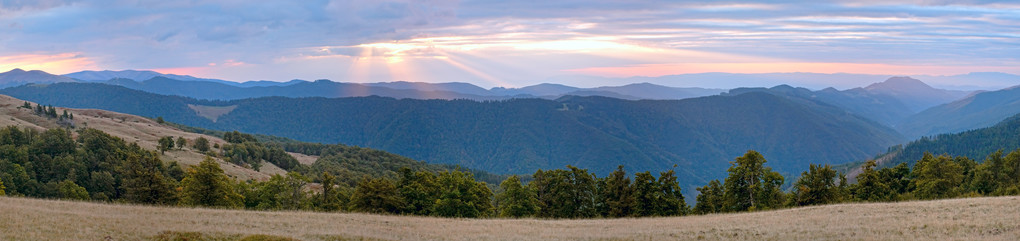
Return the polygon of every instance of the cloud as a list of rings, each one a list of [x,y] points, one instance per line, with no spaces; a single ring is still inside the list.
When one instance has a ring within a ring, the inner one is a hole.
[[[244,67],[269,69],[281,68],[280,72],[312,71],[327,76],[345,76],[330,67],[373,56],[391,62],[419,59],[423,66],[456,72],[457,67],[436,68],[459,55],[463,66],[513,81],[535,80],[582,69],[597,69],[699,63],[706,70],[725,64],[770,63],[881,64],[891,66],[960,66],[961,71],[969,66],[1008,66],[1020,62],[1020,4],[1009,1],[900,1],[714,1],[518,0],[399,0],[365,1],[352,0],[262,1],[224,0],[212,1],[92,0],[70,1],[45,0],[41,1],[0,0],[0,56],[53,55],[82,52],[97,66],[113,69],[182,69],[202,67],[203,72],[242,79],[253,76],[226,73]],[[323,71],[294,65],[323,66]],[[229,67],[228,59],[245,65]],[[494,65],[486,68],[468,61]]]

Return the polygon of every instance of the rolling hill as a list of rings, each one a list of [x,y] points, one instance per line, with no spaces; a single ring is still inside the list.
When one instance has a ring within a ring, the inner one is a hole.
[[[158,123],[150,119],[133,115],[95,109],[77,109],[57,107],[58,112],[66,111],[74,115],[76,124],[80,127],[86,127],[99,130],[129,142],[137,143],[143,148],[150,150],[156,150],[158,138],[165,136],[184,137],[190,140],[203,137],[209,140],[211,145],[227,143],[217,136],[204,135],[188,132],[172,126]],[[41,131],[46,129],[61,128],[54,119],[50,119],[33,114],[31,110],[19,108],[25,101],[0,94],[0,127],[15,126],[23,128],[30,128]],[[217,159],[227,174],[240,179],[267,179],[274,174],[285,174],[285,171],[268,163],[259,171],[255,171],[226,162],[221,159]],[[175,150],[164,153],[161,157],[164,161],[175,161],[185,166],[195,165],[202,161],[205,155],[189,147],[182,150]],[[315,161],[318,157],[292,153],[290,154],[308,164]]]
[[[22,85],[30,83],[39,83],[43,84],[48,83],[69,82],[73,82],[74,80],[67,77],[49,74],[43,71],[35,70],[27,71],[17,68],[7,72],[0,73],[0,88]]]
[[[749,93],[731,96],[714,96],[681,100],[654,100],[632,101],[600,97],[567,96],[556,100],[520,99],[497,101],[395,99],[379,97],[342,98],[294,98],[270,97],[230,101],[205,101],[180,97],[159,95],[103,84],[66,83],[8,88],[0,92],[20,98],[80,108],[97,108],[148,116],[161,116],[169,121],[205,128],[275,135],[305,141],[348,144],[380,149],[432,163],[454,164],[499,173],[531,173],[538,169],[551,169],[574,165],[604,175],[622,163],[630,171],[652,171],[676,168],[680,182],[688,192],[709,180],[723,177],[730,161],[750,149],[758,150],[770,160],[768,165],[787,175],[798,173],[810,163],[841,163],[867,158],[902,140],[893,130],[835,107],[811,101],[766,93]],[[212,120],[197,114],[195,106],[234,108]]]

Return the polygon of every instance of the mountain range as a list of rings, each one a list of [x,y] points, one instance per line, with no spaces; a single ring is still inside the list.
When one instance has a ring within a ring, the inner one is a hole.
[[[118,72],[86,72],[73,73],[65,76],[84,77],[80,82],[96,82],[122,86],[143,91],[168,95],[177,95],[199,99],[220,100],[231,100],[271,96],[298,97],[325,97],[330,98],[376,96],[399,98],[435,99],[504,100],[514,98],[538,98],[553,99],[568,95],[583,96],[603,96],[629,100],[648,99],[679,99],[713,95],[725,91],[720,89],[688,88],[676,88],[644,83],[610,87],[584,88],[546,84],[513,89],[501,88],[486,89],[467,83],[433,83],[411,82],[355,83],[334,82],[327,80],[306,81],[296,80],[284,83],[264,81],[237,83],[219,80],[201,79],[189,76],[165,75],[150,71],[120,71]],[[105,77],[113,77],[106,80],[97,80]]]
[[[381,97],[311,98],[266,97],[229,101],[211,101],[149,93],[118,86],[94,83],[59,83],[46,85],[27,85],[0,90],[4,94],[27,100],[77,108],[95,108],[162,118],[168,121],[205,128],[275,135],[305,141],[346,144],[380,149],[432,163],[447,163],[499,173],[530,173],[538,169],[553,169],[571,165],[589,169],[604,176],[622,163],[631,171],[676,169],[681,183],[689,188],[723,176],[731,160],[750,149],[758,150],[769,158],[772,167],[784,174],[795,174],[809,163],[840,163],[867,158],[904,139],[892,129],[836,107],[813,100],[761,92],[755,92],[729,96],[720,95],[679,100],[647,100],[635,101],[596,96],[568,96],[553,100],[531,98],[496,101],[399,99]]]
[[[542,84],[517,88],[483,88],[466,83],[419,83],[415,82],[345,83],[322,80],[313,81],[224,83],[190,76],[165,75],[149,71],[92,71],[58,76],[39,71],[18,70],[0,74],[0,80],[20,86],[3,89],[0,93],[27,100],[76,108],[95,108],[165,119],[169,121],[204,128],[274,135],[312,142],[339,143],[380,149],[432,163],[452,164],[499,173],[523,173],[574,165],[605,175],[621,163],[630,171],[677,169],[680,182],[691,187],[722,176],[731,159],[752,148],[764,154],[773,168],[788,176],[798,173],[809,163],[837,164],[867,159],[893,145],[924,135],[986,127],[1020,112],[1020,95],[1015,88],[983,92],[938,89],[911,77],[895,77],[865,86],[843,90],[828,88],[818,90],[782,85],[766,88],[707,89],[701,88],[677,88],[645,83],[609,87],[581,88],[558,84]]]

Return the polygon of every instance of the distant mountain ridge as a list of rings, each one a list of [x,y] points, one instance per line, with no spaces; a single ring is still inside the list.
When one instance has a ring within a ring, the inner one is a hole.
[[[991,126],[1009,117],[1020,113],[1020,86],[1000,90],[978,93],[963,99],[933,107],[910,117],[904,120],[898,125],[897,129],[906,136],[913,138],[945,133],[954,133]]]
[[[269,81],[251,81],[240,83],[215,79],[206,79],[183,75],[164,74],[152,71],[140,71],[134,70],[108,71],[83,71],[64,75],[85,82],[96,82],[112,84],[159,94],[177,95],[201,99],[218,100],[229,100],[273,96],[298,97],[319,97],[336,98],[369,96],[374,95],[397,98],[497,100],[516,98],[539,98],[554,99],[567,95],[590,96],[603,96],[630,100],[647,99],[681,99],[713,95],[725,91],[720,89],[688,88],[679,88],[643,83],[609,87],[581,88],[552,84],[542,84],[520,88],[499,88],[486,89],[467,83],[432,83],[400,81],[396,82],[364,83],[348,83],[325,80],[312,81],[294,80],[284,83]]]
[[[145,70],[124,70],[118,71],[105,70],[101,71],[83,71],[66,74],[64,76],[79,80],[86,82],[105,82],[114,79],[128,79],[138,81],[148,80],[159,77],[185,81],[203,81],[231,85],[239,85],[239,83],[230,81],[215,79],[201,78],[185,75],[165,74],[153,71]]]
[[[74,80],[70,78],[62,76],[54,75],[38,70],[25,71],[19,68],[16,68],[8,72],[0,73],[0,88],[15,86],[31,83],[47,84],[51,83],[68,82],[74,82]]]
[[[889,126],[898,126],[906,119],[925,108],[950,102],[961,98],[972,93],[967,91],[952,91],[933,88],[921,81],[907,77],[893,77],[885,81],[877,83],[861,88],[855,88],[841,91],[833,88],[828,88],[817,91],[786,85],[781,85],[770,88],[737,88],[726,92],[730,95],[745,93],[753,91],[763,91],[819,101],[842,108],[850,112]]]
[[[953,91],[934,88],[919,80],[908,77],[891,77],[885,81],[868,85],[862,89],[871,93],[896,97],[915,113],[937,105],[950,102],[964,97],[972,93],[968,91]]]

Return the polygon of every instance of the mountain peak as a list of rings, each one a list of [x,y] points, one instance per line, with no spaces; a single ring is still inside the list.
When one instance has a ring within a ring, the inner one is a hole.
[[[21,73],[26,72],[25,70],[18,68],[14,68],[16,69],[13,69],[7,72],[8,73]]]
[[[867,90],[888,90],[929,89],[934,89],[934,88],[919,80],[906,76],[896,76],[888,79],[882,82],[872,84],[864,88]]]

